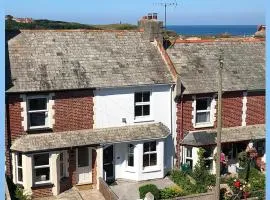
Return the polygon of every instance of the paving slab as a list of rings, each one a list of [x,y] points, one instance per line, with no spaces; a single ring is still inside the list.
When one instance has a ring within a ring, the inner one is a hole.
[[[160,179],[151,180],[136,182],[137,181],[122,180],[118,180],[113,184],[110,187],[119,198],[119,200],[135,200],[139,199],[139,187],[146,184],[154,184],[160,189],[167,187],[175,186],[175,183],[171,181],[168,177],[164,177],[166,178]]]

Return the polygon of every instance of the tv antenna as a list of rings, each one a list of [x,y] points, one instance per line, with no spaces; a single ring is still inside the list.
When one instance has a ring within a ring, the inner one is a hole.
[[[162,6],[164,6],[164,27],[166,31],[166,27],[167,15],[167,7],[172,6],[176,7],[177,6],[177,2],[176,1],[172,3],[171,1],[171,3],[167,2],[155,3],[155,5]]]

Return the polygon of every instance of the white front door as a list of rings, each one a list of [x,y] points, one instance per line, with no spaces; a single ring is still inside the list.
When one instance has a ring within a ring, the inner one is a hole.
[[[92,173],[91,169],[92,167],[92,163],[91,161],[92,157],[91,155],[92,149],[88,147],[80,147],[78,148],[77,149],[77,176],[78,184],[91,183],[92,183]]]

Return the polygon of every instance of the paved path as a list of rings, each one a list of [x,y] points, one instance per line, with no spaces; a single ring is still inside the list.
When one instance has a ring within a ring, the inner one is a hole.
[[[115,193],[119,198],[119,200],[135,200],[139,199],[139,188],[141,185],[148,184],[154,184],[160,189],[164,189],[162,188],[169,187],[175,185],[168,177],[163,178],[165,179],[160,179],[145,181],[138,182],[122,180],[118,180],[115,185],[110,186]]]
[[[78,190],[77,188],[73,188],[71,189],[66,191],[57,196],[46,197],[42,198],[36,198],[33,200],[105,200],[103,196],[97,189],[85,190]]]

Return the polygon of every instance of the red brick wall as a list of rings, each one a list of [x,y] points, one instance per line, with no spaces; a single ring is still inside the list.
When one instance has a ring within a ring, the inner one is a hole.
[[[69,165],[68,171],[69,173],[69,182],[72,184],[70,185],[74,185],[77,184],[77,180],[76,167],[76,151],[75,149],[71,149],[68,151],[69,157],[68,161]]]
[[[83,90],[81,91],[69,91],[59,92],[55,93],[55,106],[54,104],[55,116],[54,114],[55,123],[53,129],[56,132],[73,130],[88,129],[93,129],[93,92],[90,90]]]
[[[247,125],[262,124],[266,123],[265,122],[265,93],[261,92],[262,93],[248,93],[247,98],[247,112],[246,121]]]
[[[36,198],[49,196],[53,196],[52,189],[53,186],[39,186],[41,187],[33,188],[32,189],[32,198]]]

